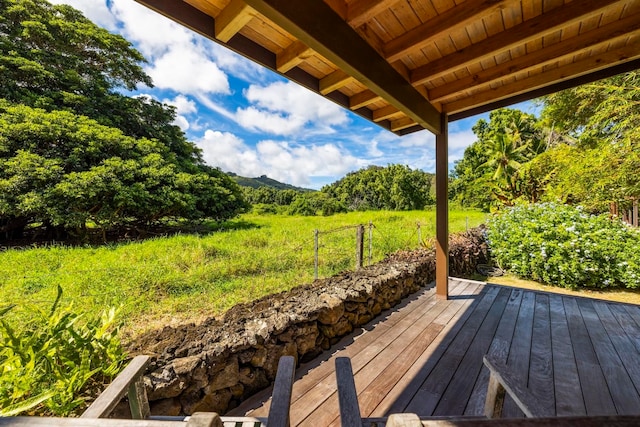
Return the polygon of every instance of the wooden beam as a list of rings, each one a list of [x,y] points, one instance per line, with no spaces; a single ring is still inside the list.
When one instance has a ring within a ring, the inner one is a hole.
[[[336,70],[330,74],[320,80],[319,85],[319,90],[322,95],[326,95],[340,88],[353,81],[353,78],[341,70]]]
[[[390,105],[373,111],[373,121],[378,122],[387,119],[394,119],[399,117],[405,114]]]
[[[383,99],[381,97],[370,90],[366,90],[358,93],[350,97],[349,107],[353,110],[357,110],[358,109],[379,101]]]
[[[627,72],[634,71],[640,68],[640,58],[619,64],[583,75],[521,93],[516,95],[507,97],[497,101],[493,101],[485,104],[464,110],[449,116],[449,121],[451,122],[468,118],[480,114],[500,108],[502,108],[522,102],[586,84]]]
[[[363,84],[427,129],[438,134],[440,130],[439,111],[432,105],[413,87],[383,58],[322,0],[291,1],[287,0],[246,0],[251,7],[330,61],[343,71]]]
[[[608,52],[560,67],[520,80],[514,81],[499,87],[489,89],[466,98],[451,102],[446,104],[446,110],[455,113],[519,94],[529,92],[542,87],[607,68],[613,63],[617,64],[627,62],[640,57],[640,52],[635,42],[620,49]]]
[[[255,11],[248,6],[243,0],[232,0],[221,12],[215,19],[215,37],[223,42],[227,42],[247,24],[255,15]]]
[[[611,4],[620,0],[575,0],[513,27],[507,31],[498,33],[480,42],[463,49],[458,50],[454,53],[415,69],[411,72],[411,82],[415,85],[422,84],[431,79],[439,78],[448,73],[494,56],[496,53],[510,49],[525,43],[539,39],[568,25],[577,23],[587,18],[598,15]]]
[[[485,86],[513,73],[522,72],[549,64],[568,56],[574,56],[604,44],[608,44],[617,40],[628,37],[640,30],[640,12],[623,19],[552,45],[511,60],[497,66],[492,67],[433,89],[429,90],[429,99],[433,102],[438,102],[443,99],[457,95],[470,89]]]
[[[447,112],[441,113],[440,133],[436,135],[436,297],[440,299],[448,299],[449,263],[449,247],[448,243],[449,233],[448,228],[449,224],[448,213],[448,122]]]
[[[278,72],[285,73],[300,64],[310,56],[313,55],[313,50],[300,41],[295,41],[276,56],[276,67]]]
[[[404,117],[399,119],[391,121],[390,126],[391,131],[396,132],[413,126],[417,123],[414,120],[408,117]]]
[[[348,5],[347,14],[347,22],[354,27],[359,27],[377,15],[381,13],[399,0],[355,0]]]
[[[439,38],[449,34],[457,29],[465,26],[472,22],[492,13],[500,10],[504,8],[506,4],[513,2],[515,0],[467,0],[398,37],[390,41],[383,46],[384,55],[389,62],[394,62],[401,59],[403,56],[416,51],[426,46]]]

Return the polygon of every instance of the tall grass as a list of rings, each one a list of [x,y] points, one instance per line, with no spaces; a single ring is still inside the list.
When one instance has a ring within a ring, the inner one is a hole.
[[[137,242],[91,247],[52,246],[44,248],[11,249],[0,252],[0,300],[7,304],[18,304],[12,315],[25,322],[30,318],[29,310],[19,310],[22,302],[50,305],[55,299],[58,284],[64,289],[64,299],[73,301],[76,311],[96,312],[112,306],[119,307],[125,321],[125,330],[133,334],[169,323],[185,321],[222,313],[233,305],[312,281],[314,272],[314,229],[320,230],[319,268],[321,278],[353,267],[355,260],[355,229],[346,227],[373,222],[372,262],[379,261],[386,254],[401,249],[419,247],[416,222],[420,222],[422,238],[426,239],[435,235],[435,215],[434,211],[351,213],[325,217],[261,216],[249,214],[228,222],[207,235],[178,235]],[[484,222],[485,214],[473,211],[450,212],[450,232],[460,231]],[[365,242],[365,257],[367,261],[368,242]]]

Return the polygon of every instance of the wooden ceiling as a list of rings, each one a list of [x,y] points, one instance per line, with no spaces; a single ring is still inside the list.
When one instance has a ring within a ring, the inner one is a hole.
[[[141,3],[336,102],[389,130],[403,134],[426,128],[435,133],[441,132],[441,113],[446,112],[449,122],[574,86],[640,68],[640,0],[136,0]]]

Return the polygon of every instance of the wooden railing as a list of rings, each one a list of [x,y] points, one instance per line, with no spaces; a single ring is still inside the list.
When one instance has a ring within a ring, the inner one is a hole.
[[[163,419],[149,419],[149,405],[143,381],[143,375],[150,360],[149,356],[137,356],[128,365],[79,418],[33,417],[12,417],[0,418],[0,426],[23,427],[31,426],[66,427],[114,427],[118,426],[127,427],[235,427],[239,425],[243,427],[290,427],[290,418],[289,413],[292,387],[295,369],[295,359],[290,356],[285,356],[280,359],[273,390],[271,407],[267,419],[250,417],[222,417],[215,413],[197,413],[183,417],[159,417]],[[108,418],[126,393],[127,394],[133,419],[114,419]]]
[[[149,361],[147,356],[137,356],[127,367],[87,410],[78,418],[30,417],[0,417],[0,427],[177,427],[290,427],[289,413],[295,366],[294,357],[286,356],[280,359],[276,376],[268,418],[236,417],[222,417],[215,413],[196,413],[186,417],[163,417],[166,419],[145,419],[149,413],[149,407],[142,381],[142,376]],[[405,413],[379,418],[361,418],[350,359],[343,357],[336,358],[336,369],[341,425],[345,427],[555,427],[631,427],[640,425],[640,416],[554,417],[551,409],[540,405],[538,401],[527,389],[520,386],[504,365],[490,356],[485,356],[483,360],[490,372],[490,377],[485,408],[487,417],[497,417],[501,412],[501,395],[510,395],[529,419],[494,419],[471,417],[420,417],[414,414]],[[132,414],[139,419],[117,419],[107,418],[125,394],[128,394]]]

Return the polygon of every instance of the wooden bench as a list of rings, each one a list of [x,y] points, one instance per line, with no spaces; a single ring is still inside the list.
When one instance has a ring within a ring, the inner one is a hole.
[[[0,426],[22,427],[30,426],[75,427],[119,426],[126,427],[290,427],[289,413],[293,381],[295,370],[295,358],[286,355],[280,359],[274,385],[268,418],[240,417],[222,417],[215,413],[197,413],[184,417],[150,417],[149,405],[143,380],[143,375],[150,360],[149,356],[137,356],[129,364],[89,407],[79,418],[35,417],[12,417],[0,418]],[[127,394],[133,419],[107,419],[125,395]]]
[[[341,423],[342,427],[382,427],[414,427],[431,426],[484,425],[487,420],[476,417],[420,417],[415,414],[404,413],[391,415],[383,418],[362,418],[360,412],[350,359],[345,357],[340,357],[335,360]],[[494,418],[500,417],[505,393],[509,394],[527,417],[552,417],[555,412],[551,409],[543,407],[535,397],[525,388],[520,386],[516,380],[509,374],[505,365],[500,363],[491,356],[485,354],[483,361],[490,372],[490,377],[485,404],[485,417]],[[498,422],[492,421],[492,425],[502,425]]]

